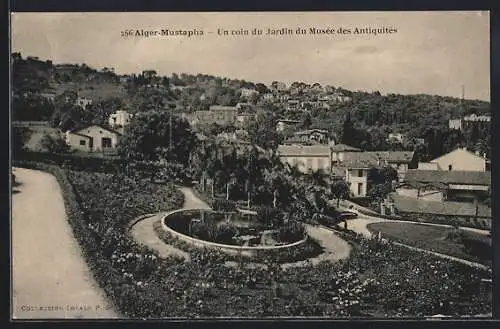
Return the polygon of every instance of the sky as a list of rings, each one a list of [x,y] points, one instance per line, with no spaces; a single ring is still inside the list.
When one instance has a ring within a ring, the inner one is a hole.
[[[175,73],[208,74],[269,84],[273,81],[317,83],[358,91],[407,94],[426,94],[461,97],[463,84],[466,98],[490,101],[490,39],[489,12],[313,12],[151,13],[11,13],[11,49],[24,57],[33,56],[59,63],[84,63],[94,68],[113,67],[118,74],[130,74],[152,69],[163,75]],[[265,35],[267,29],[331,29],[380,28],[397,29],[396,33],[372,35],[310,34]],[[187,37],[179,36],[123,37],[120,32],[130,30],[203,30],[203,35]],[[255,28],[261,29],[264,35],[231,35],[232,30],[246,29],[250,32]],[[218,35],[218,28],[229,31],[229,35]]]

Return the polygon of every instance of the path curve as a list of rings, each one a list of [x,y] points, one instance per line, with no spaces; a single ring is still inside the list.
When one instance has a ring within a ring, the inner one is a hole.
[[[189,254],[179,249],[167,244],[158,237],[153,225],[157,221],[166,213],[162,213],[157,215],[146,218],[135,223],[130,229],[131,236],[140,243],[147,246],[152,249],[158,251],[161,258],[167,258],[173,256],[181,257],[188,261],[189,259]],[[331,231],[319,226],[306,225],[306,228],[310,236],[317,241],[326,251],[319,256],[309,260],[312,264],[316,264],[322,261],[330,261],[334,262],[349,257],[351,249],[350,245]],[[208,204],[201,200],[191,188],[187,187],[178,187],[184,196],[184,204],[182,209],[211,209]],[[305,265],[307,261],[301,261],[287,264],[282,264],[283,268]],[[225,264],[231,266],[235,265],[235,262],[229,261]]]
[[[377,235],[370,231],[367,226],[373,223],[389,222],[394,223],[398,222],[403,223],[419,224],[423,225],[445,227],[451,227],[453,226],[442,224],[426,223],[398,220],[391,220],[383,218],[366,215],[356,211],[359,217],[354,219],[347,220],[347,228],[353,232],[361,234],[367,238],[371,238]],[[393,244],[417,251],[430,254],[445,259],[461,263],[469,266],[491,271],[491,268],[482,264],[459,258],[429,250],[424,249],[393,241]],[[488,231],[464,227],[460,227],[460,229],[468,230],[482,234],[487,234]],[[337,227],[343,227],[344,223],[338,223]],[[353,209],[349,210],[353,212]]]
[[[130,227],[130,234],[136,241],[158,252],[160,257],[164,259],[172,257],[182,258],[189,262],[190,257],[188,253],[166,243],[159,238],[154,228],[154,223],[162,218],[166,213],[163,212],[158,214],[138,221]],[[211,209],[208,205],[197,197],[191,188],[185,187],[179,187],[179,190],[184,194],[184,200],[183,209],[191,209],[195,208],[200,209]]]
[[[15,192],[12,197],[11,241],[12,249],[12,319],[32,319],[119,318],[118,313],[111,308],[103,292],[94,280],[82,255],[81,250],[73,235],[71,227],[67,220],[61,189],[55,177],[47,173],[21,168],[13,168],[13,172],[20,185],[14,188]]]
[[[358,218],[348,220],[349,225],[351,225],[357,232],[369,237],[371,236],[371,232],[366,228],[367,225],[372,223],[387,222],[393,222],[412,223],[431,226],[445,227],[449,228],[453,228],[452,225],[433,223],[414,221],[393,219],[389,219],[372,215],[365,214],[360,212],[354,208],[348,208],[344,206],[340,206],[339,209],[343,211],[349,211],[354,212],[358,214]],[[471,227],[461,226],[458,228],[465,230],[485,235],[489,235],[491,231],[487,230],[474,228]]]

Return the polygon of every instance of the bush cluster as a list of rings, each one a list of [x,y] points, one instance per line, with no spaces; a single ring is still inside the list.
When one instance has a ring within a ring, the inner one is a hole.
[[[220,199],[219,197],[218,199],[214,199],[211,204],[211,208],[215,211],[230,212],[235,212],[237,208],[236,206],[236,202],[232,200]]]
[[[272,207],[266,206],[261,206],[257,208],[257,220],[262,224],[267,227],[274,228],[283,226],[284,217],[284,213],[280,209]]]

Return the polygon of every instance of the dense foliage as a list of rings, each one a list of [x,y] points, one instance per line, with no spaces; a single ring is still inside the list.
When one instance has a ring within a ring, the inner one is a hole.
[[[237,203],[232,200],[228,200],[218,198],[213,200],[211,204],[211,208],[215,211],[232,212],[236,211],[236,204]]]
[[[118,147],[118,152],[126,160],[157,161],[161,159],[171,162],[176,162],[186,164],[190,153],[194,147],[196,139],[187,121],[176,116],[171,117],[168,112],[156,111],[152,111],[137,114],[126,128],[124,136],[120,140]]]

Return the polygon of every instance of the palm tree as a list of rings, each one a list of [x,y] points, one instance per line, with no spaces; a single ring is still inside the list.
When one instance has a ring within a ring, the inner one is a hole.
[[[220,152],[218,145],[214,145],[214,146],[210,148],[210,151],[207,156],[206,169],[206,171],[208,175],[211,179],[212,180],[211,189],[212,199],[215,195],[215,194],[216,177],[219,176],[223,166],[222,165],[219,154]]]
[[[247,194],[247,207],[250,208],[251,198],[251,192],[257,179],[257,175],[259,174],[259,169],[258,165],[259,155],[257,149],[253,145],[248,154],[246,163],[244,169],[247,177],[245,186],[245,190]]]

